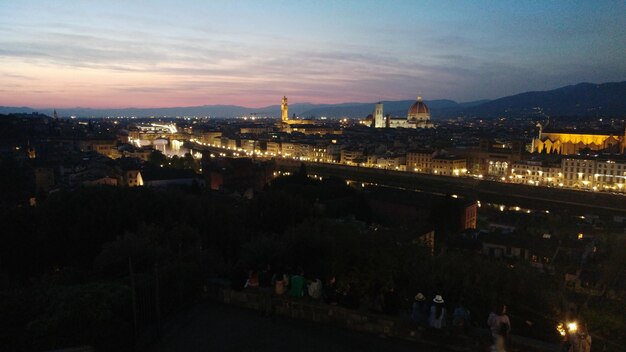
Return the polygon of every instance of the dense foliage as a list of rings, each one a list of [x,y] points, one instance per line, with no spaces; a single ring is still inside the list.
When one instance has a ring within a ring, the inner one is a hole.
[[[91,344],[102,350],[133,351],[137,336],[170,314],[198,300],[209,278],[229,278],[235,271],[262,268],[269,264],[286,272],[302,266],[306,275],[320,277],[334,275],[342,285],[349,284],[367,303],[378,286],[394,286],[408,305],[417,291],[431,295],[441,292],[451,304],[462,297],[480,323],[495,301],[509,301],[518,330],[523,330],[525,319],[537,323],[527,331],[536,335],[553,333],[551,327],[537,322],[549,320],[558,304],[560,288],[553,284],[554,280],[523,266],[514,268],[470,253],[454,252],[433,256],[421,245],[396,239],[405,237],[397,228],[371,228],[371,214],[363,195],[341,181],[329,179],[320,181],[297,175],[277,179],[273,185],[250,201],[208,192],[198,195],[188,189],[162,190],[146,188],[89,188],[53,194],[35,207],[5,208],[0,214],[0,225],[3,229],[0,251],[0,343],[3,351],[43,350]]]

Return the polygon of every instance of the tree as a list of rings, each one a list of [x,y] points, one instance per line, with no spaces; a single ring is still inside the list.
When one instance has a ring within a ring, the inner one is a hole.
[[[153,150],[150,155],[149,160],[152,163],[156,165],[163,165],[167,164],[167,158],[162,152],[157,150]]]

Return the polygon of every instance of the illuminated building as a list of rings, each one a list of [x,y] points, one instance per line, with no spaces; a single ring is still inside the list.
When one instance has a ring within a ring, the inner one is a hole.
[[[384,169],[398,170],[402,171],[406,171],[406,155],[386,155],[375,158],[374,164],[373,166]]]
[[[327,148],[324,146],[314,146],[313,151],[312,159],[311,160],[318,162],[328,162],[333,160],[328,158],[330,157],[329,156],[327,152]]]
[[[377,128],[389,127],[387,128],[433,128],[434,126],[430,120],[430,112],[428,107],[423,101],[421,96],[418,96],[416,101],[412,104],[407,113],[407,117],[405,118],[387,116],[384,120],[383,117],[383,103],[376,103],[374,114],[374,127]]]
[[[460,213],[459,222],[462,230],[471,229],[476,229],[477,225],[478,213],[478,201],[470,201],[467,200],[459,202],[458,207],[460,209]]]
[[[271,126],[261,125],[252,125],[250,126],[246,126],[240,127],[239,132],[241,134],[252,134],[256,135],[273,132],[273,128]]]
[[[533,185],[559,187],[597,191],[618,192],[622,193],[626,192],[626,159],[619,157],[614,158],[590,156],[572,156],[563,158],[559,164],[536,161],[520,161],[513,164],[512,173],[509,178],[510,182]]]
[[[370,114],[363,120],[359,121],[359,123],[364,125],[368,127],[375,127],[375,123],[374,118],[372,114]]]
[[[509,177],[509,182],[525,184],[548,186],[558,186],[563,183],[563,175],[561,165],[560,163],[548,163],[540,161],[517,161],[512,164],[511,174]]]
[[[194,136],[199,142],[207,144],[217,144],[220,139],[222,135],[222,131],[202,131],[204,132],[200,132],[194,133]]]
[[[314,158],[314,149],[315,145],[311,143],[300,142],[298,143],[294,143],[294,156],[301,159],[302,160],[310,160]]]
[[[131,145],[124,145],[128,148],[124,148],[120,151],[122,157],[131,158],[136,158],[144,161],[148,161],[153,151],[152,147],[147,147],[137,148]]]
[[[289,133],[298,132],[307,135],[315,135],[338,134],[342,134],[342,130],[334,128],[330,126],[316,125],[314,120],[289,120],[289,123],[283,126],[283,131]],[[306,122],[308,123],[301,123]]]
[[[432,160],[432,172],[433,174],[449,176],[458,176],[465,175],[467,171],[467,166],[465,158],[452,155],[443,155],[439,156],[435,156]]]
[[[430,128],[434,127],[430,120],[430,113],[429,109],[423,101],[421,96],[418,96],[416,101],[410,108],[407,115],[407,123],[411,126],[416,126],[413,128]]]
[[[435,152],[427,150],[414,150],[408,152],[406,157],[407,165],[406,169],[409,171],[423,173],[430,173],[439,175],[456,176],[461,176],[467,174],[467,162],[465,157],[450,155],[439,155]]]
[[[316,161],[324,161],[323,154],[325,154],[325,148],[317,145],[311,142],[285,141],[280,143],[280,153],[283,157],[294,158],[301,160]]]
[[[266,152],[271,155],[274,156],[281,154],[282,154],[281,150],[281,146],[280,142],[270,141],[269,140],[266,144]]]
[[[562,159],[562,171],[564,176],[563,183],[565,187],[598,191],[626,192],[626,160],[623,158],[573,156]]]
[[[341,134],[342,130],[336,130],[331,127],[319,125],[319,121],[310,119],[296,119],[294,113],[294,118],[289,119],[288,110],[288,100],[286,96],[283,96],[281,104],[281,121],[277,123],[277,127],[283,132],[289,133],[296,132],[307,134],[317,134],[321,135],[330,134]]]
[[[555,154],[570,155],[575,154],[584,149],[589,149],[595,151],[606,150],[612,153],[618,153],[623,154],[626,146],[626,129],[622,134],[613,132],[584,131],[580,130],[550,130],[538,124],[539,130],[537,138],[533,139],[532,148],[533,152],[551,154]]]
[[[625,186],[626,180],[626,163],[623,161],[618,163],[610,160],[596,163],[596,174],[594,174],[594,178],[596,187],[601,190],[610,190],[622,192],[626,191]]]
[[[286,142],[281,142],[280,146],[281,150],[281,154],[285,157],[294,157],[295,155],[295,143],[284,141]]]
[[[37,155],[36,150],[34,147],[28,147],[27,152],[28,158],[31,159],[35,159]]]
[[[144,147],[151,146],[165,154],[167,149],[174,151],[178,151],[185,141],[194,140],[201,143],[211,144],[217,141],[221,132],[207,132],[191,133],[191,128],[186,128],[180,131],[174,123],[165,124],[149,123],[135,125],[129,130],[127,142],[138,147]]]
[[[140,171],[138,170],[126,170],[123,175],[123,185],[124,185],[128,187],[132,187],[143,186],[144,184],[142,176]]]
[[[281,121],[285,123],[288,123],[289,118],[288,111],[288,100],[286,96],[283,96],[281,104]]]
[[[362,149],[358,148],[354,149],[352,148],[346,148],[341,150],[340,155],[340,163],[350,165],[357,165],[364,162],[364,153]]]
[[[522,143],[518,141],[514,141],[510,143],[500,143],[487,138],[480,139],[479,148],[455,149],[451,150],[454,154],[465,157],[467,161],[467,168],[473,175],[486,175],[498,177],[505,177],[510,175],[511,167],[514,162],[521,160],[522,150]]]
[[[317,147],[320,149],[324,148],[323,157],[323,161],[331,163],[340,161],[341,147],[341,145],[334,143],[330,143],[322,146]]]
[[[237,149],[237,140],[235,139],[224,136],[223,135],[220,139],[220,144],[222,148],[233,149]]]
[[[385,126],[385,122],[383,114],[383,104],[379,101],[375,106],[375,110],[373,115],[374,127],[377,128],[384,128]]]
[[[117,148],[117,140],[114,138],[87,138],[85,139],[81,139],[77,141],[77,146],[79,151],[84,152],[94,151],[102,155],[115,159],[121,156]]]
[[[241,140],[240,141],[240,148],[249,153],[257,153],[261,151],[261,147],[259,141],[252,139],[243,139]]]
[[[431,150],[412,150],[407,152],[406,156],[407,164],[407,170],[410,171],[424,173],[430,173],[432,169],[432,160],[435,155],[435,152]]]
[[[294,118],[290,120],[288,113],[288,100],[286,96],[283,96],[281,104],[281,120],[278,126],[283,130],[287,132],[291,132],[292,125],[297,125],[302,129],[307,125],[313,125],[317,122],[314,120],[300,119],[296,119],[294,113]]]
[[[369,154],[371,155],[364,156],[363,159],[363,166],[368,167],[375,167],[384,168],[383,165],[381,165],[377,164],[379,156],[374,154]]]

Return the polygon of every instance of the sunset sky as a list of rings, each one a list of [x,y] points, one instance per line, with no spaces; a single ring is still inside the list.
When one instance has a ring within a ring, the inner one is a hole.
[[[288,95],[291,102],[333,103],[412,99],[420,93],[427,99],[447,98],[462,101],[496,98],[529,90],[544,90],[585,81],[597,83],[626,80],[626,1],[614,1],[270,1],[46,1],[0,0],[0,105],[40,107],[154,107],[229,104],[256,107],[279,103],[282,95]]]

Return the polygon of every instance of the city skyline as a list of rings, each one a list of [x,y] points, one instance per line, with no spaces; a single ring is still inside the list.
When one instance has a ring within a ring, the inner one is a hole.
[[[626,42],[626,19],[620,15],[626,8],[624,2],[529,2],[475,3],[395,2],[384,6],[370,2],[323,2],[308,4],[275,1],[261,4],[246,2],[177,5],[167,2],[126,4],[118,2],[106,4],[26,1],[0,3],[0,9],[5,15],[0,24],[0,75],[2,81],[0,105],[67,108],[80,106],[94,108],[161,107],[225,104],[248,106],[275,105],[277,96],[288,95],[293,102],[331,103],[410,99],[419,94],[434,99],[445,98],[461,101],[496,98],[531,90],[546,90],[586,81],[595,83],[626,80],[626,63],[621,59]]]

